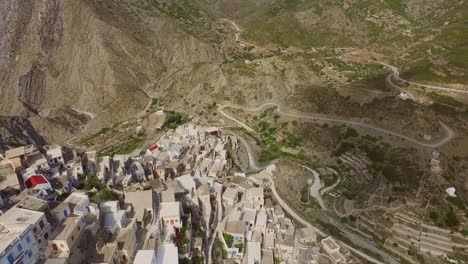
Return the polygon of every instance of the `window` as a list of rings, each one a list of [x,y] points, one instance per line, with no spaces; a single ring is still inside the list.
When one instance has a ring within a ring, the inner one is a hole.
[[[32,252],[30,249],[27,253],[27,255],[30,259],[32,256]]]
[[[74,241],[74,236],[73,237],[72,235],[71,240]]]
[[[47,231],[44,235],[44,238],[47,239],[48,239],[48,235]]]
[[[65,218],[68,217],[68,213],[66,209],[63,211],[63,213]]]
[[[37,231],[37,227],[34,227],[33,230],[34,233],[38,232]]]
[[[26,237],[26,241],[29,245],[31,242],[31,240],[29,235],[27,235]]]
[[[42,219],[40,223],[39,223],[41,230],[45,227],[43,220]]]
[[[17,250],[21,252],[23,249],[22,245],[20,244],[17,245]]]
[[[238,236],[235,236],[234,239],[236,241],[239,239]]]
[[[12,254],[10,253],[7,258],[10,264],[13,264],[15,260]]]
[[[52,247],[54,251],[58,251],[58,246],[56,244],[52,244]]]
[[[61,248],[64,248],[64,244],[60,244]]]
[[[80,227],[79,225],[77,228],[79,232],[81,228]]]

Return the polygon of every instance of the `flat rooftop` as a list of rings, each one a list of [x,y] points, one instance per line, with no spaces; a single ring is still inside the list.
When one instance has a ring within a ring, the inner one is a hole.
[[[0,162],[0,189],[3,189],[7,187],[19,187],[19,183],[18,178],[15,172],[14,164],[10,161],[6,159],[1,161]]]
[[[67,240],[70,236],[75,228],[79,223],[80,222],[82,217],[81,216],[71,215],[62,222],[55,230],[51,240]]]
[[[53,146],[47,150],[46,151],[47,156],[50,160],[50,158],[55,158],[59,157],[63,155],[62,152],[62,148],[59,146]]]
[[[257,197],[259,196],[263,196],[264,192],[263,188],[261,187],[254,187],[256,188],[251,188],[247,190],[246,195],[247,193],[247,196]]]
[[[228,222],[226,226],[225,232],[227,233],[238,234],[242,234],[242,236],[245,232],[245,223],[242,221],[234,221],[232,222]]]
[[[169,202],[173,202],[175,201],[175,197],[174,192],[172,189],[167,189],[169,190],[162,191],[161,194],[161,202],[164,203]]]
[[[161,203],[160,206],[160,216],[161,218],[168,217],[180,216],[180,203],[178,202],[171,202],[169,203]]]
[[[41,211],[45,210],[48,206],[47,202],[41,199],[35,197],[28,194],[25,194],[23,198],[22,196],[19,201],[15,206],[19,208],[31,210],[36,211]]]
[[[148,264],[152,264],[156,262],[156,251],[154,250],[139,250],[136,254],[135,258],[134,259],[134,263]]]
[[[9,158],[13,158],[18,157],[22,155],[25,155],[26,151],[24,146],[22,146],[17,148],[6,150],[5,155],[5,157],[9,159]]]
[[[89,200],[89,198],[86,194],[77,192],[72,192],[64,201],[64,202],[70,204],[71,207],[74,207],[81,204],[87,200]]]
[[[68,204],[64,202],[55,202],[51,207],[52,210],[51,211],[55,213],[61,213],[67,208],[69,208]]]
[[[28,156],[27,159],[29,164],[32,165],[36,165],[44,163],[47,163],[47,161],[43,154],[39,152],[33,154]]]
[[[314,230],[311,228],[306,227],[297,230],[297,236],[300,238],[305,238],[312,237],[314,239],[316,238],[316,234]]]
[[[170,264],[177,263],[178,261],[178,251],[177,247],[173,244],[172,243],[170,244],[163,244],[158,247],[156,255],[156,264]],[[137,263],[139,262],[135,262],[133,263]]]
[[[145,191],[131,192],[127,192],[125,196],[125,203],[129,203],[132,204],[135,211],[135,216],[138,220],[142,221],[144,216],[145,209],[149,209],[152,211],[153,209],[152,190],[147,190]]]
[[[339,249],[339,246],[333,238],[329,237],[326,238],[321,241],[321,242],[332,250]]]
[[[36,224],[44,215],[44,213],[16,207],[12,207],[2,215],[0,217],[0,223],[3,224],[7,225],[20,224]]]
[[[346,259],[345,258],[340,252],[332,252],[330,255],[332,259],[333,259],[335,263],[345,263]]]
[[[237,197],[238,193],[238,190],[234,188],[230,188],[230,187],[226,189],[222,196],[223,199],[228,199],[233,200]]]

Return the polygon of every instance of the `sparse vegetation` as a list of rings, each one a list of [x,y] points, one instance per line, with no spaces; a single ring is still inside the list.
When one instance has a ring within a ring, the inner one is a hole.
[[[446,199],[455,206],[462,210],[465,210],[466,206],[465,207],[465,202],[462,197],[456,196],[458,197],[447,197]]]
[[[341,142],[339,146],[335,151],[333,154],[335,156],[340,156],[350,151],[355,148],[355,145],[351,143],[344,141],[346,142]]]
[[[163,126],[170,129],[174,129],[181,125],[186,123],[190,121],[190,119],[187,115],[180,113],[172,111],[167,111],[166,113],[166,117],[165,122]]]
[[[98,204],[102,202],[104,202],[112,200],[113,196],[111,191],[107,189],[103,189],[90,198],[91,202]]]
[[[84,137],[77,142],[78,144],[82,144],[89,143],[96,140],[99,137],[104,135],[110,131],[111,131],[111,128],[105,127],[104,127],[94,134],[90,135],[91,136]]]
[[[90,190],[94,188],[100,189],[102,187],[101,184],[100,180],[95,176],[87,175],[86,178],[84,185],[82,188],[84,190]]]
[[[343,135],[343,139],[345,139],[345,140],[349,138],[356,137],[360,136],[359,135],[359,134],[354,128],[350,127],[348,127],[345,134]]]
[[[158,109],[158,104],[159,102],[157,98],[151,98],[151,103],[147,110],[146,111],[147,113],[151,113],[157,111]]]
[[[113,145],[109,148],[103,151],[99,152],[100,157],[101,156],[112,156],[116,154],[129,154],[131,153],[140,147],[143,143],[145,139],[145,134],[143,131],[135,135],[132,135],[128,138],[120,143],[121,144]]]

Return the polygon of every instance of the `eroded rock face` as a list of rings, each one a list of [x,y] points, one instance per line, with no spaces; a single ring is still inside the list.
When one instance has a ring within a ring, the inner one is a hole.
[[[27,0],[2,0],[0,3],[0,105],[4,102],[9,99],[6,89],[10,88],[12,87],[8,87],[10,82],[14,77],[14,71],[17,63],[16,58],[18,54],[28,26],[30,22],[33,10],[35,5],[35,1]]]
[[[32,69],[26,74],[21,77],[18,84],[18,100],[31,107],[35,109],[38,106],[43,102],[46,84],[46,77],[44,72],[35,65],[33,65]]]
[[[63,29],[64,31],[61,4],[61,0],[46,0],[44,3],[44,15],[42,21],[40,33],[41,47],[42,51],[50,61],[57,53],[60,46],[63,35]]]
[[[9,118],[0,117],[0,150],[3,149],[3,150],[19,145],[33,144],[41,147],[47,144],[46,140],[39,134],[28,119],[21,117],[15,116],[17,117],[7,117]]]

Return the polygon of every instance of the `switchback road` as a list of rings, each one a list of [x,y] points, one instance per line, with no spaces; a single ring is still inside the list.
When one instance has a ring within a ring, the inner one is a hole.
[[[459,93],[468,94],[468,90],[463,90],[445,87],[439,86],[428,85],[414,82],[406,80],[400,77],[400,73],[397,67],[390,65],[385,63],[379,62],[380,64],[389,68],[393,71],[392,72],[389,76],[388,80],[394,85],[398,87],[398,86],[393,83],[392,80],[395,79],[402,82],[417,86],[423,87],[429,89],[437,90],[441,91]]]
[[[257,108],[249,108],[241,106],[229,105],[218,105],[218,112],[225,117],[235,122],[240,126],[250,132],[255,133],[255,130],[243,122],[228,114],[223,111],[226,107],[227,108],[237,109],[250,112],[258,112],[270,108],[275,107],[277,113],[284,116],[298,119],[302,119],[314,121],[322,121],[340,123],[349,125],[373,130],[388,135],[394,136],[418,145],[431,148],[437,148],[447,143],[455,137],[455,132],[446,125],[441,122],[440,123],[445,135],[438,141],[434,143],[425,143],[409,137],[397,132],[391,131],[386,129],[363,123],[354,121],[347,120],[336,118],[326,117],[314,115],[306,115],[296,114],[284,112],[279,104],[275,103],[265,103]]]

